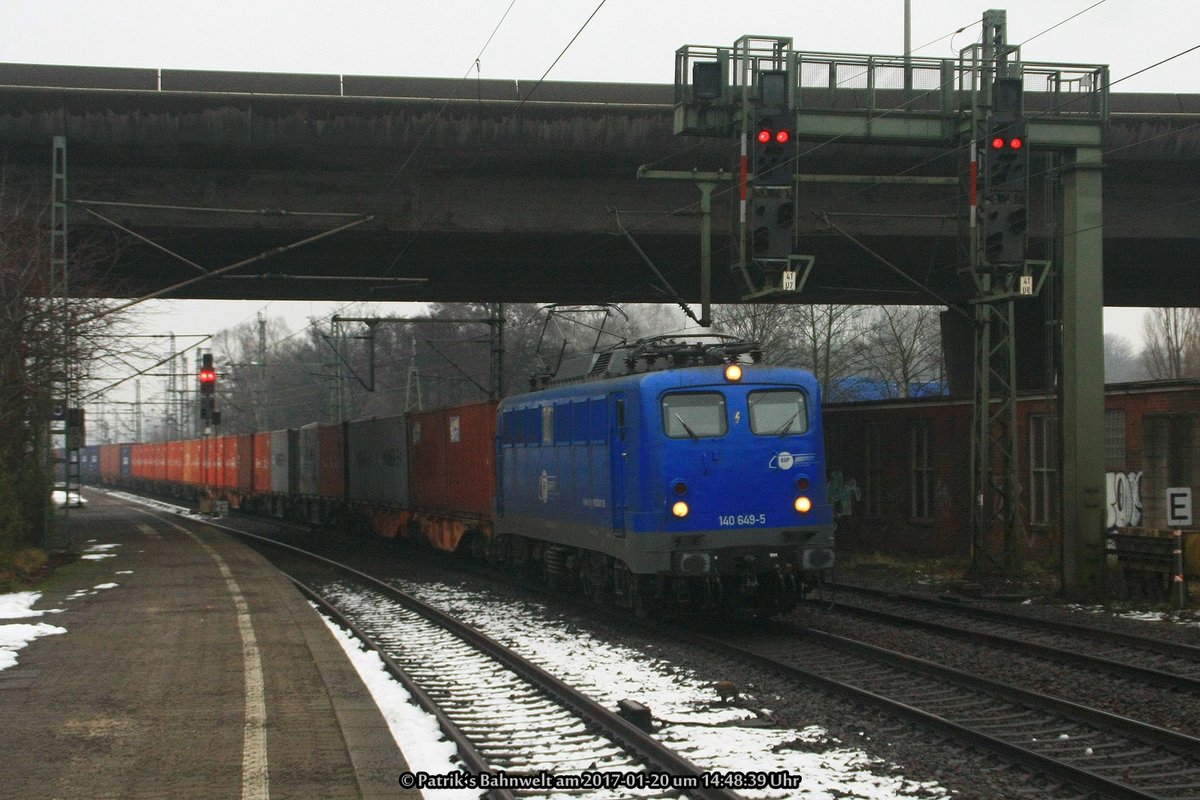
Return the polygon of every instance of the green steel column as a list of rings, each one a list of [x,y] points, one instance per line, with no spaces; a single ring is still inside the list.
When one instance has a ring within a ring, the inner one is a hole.
[[[1102,592],[1104,569],[1104,410],[1102,252],[1102,203],[1101,152],[1099,148],[1078,148],[1063,166],[1063,352],[1062,485],[1063,553],[1062,564],[1063,590],[1068,594],[1086,596]]]

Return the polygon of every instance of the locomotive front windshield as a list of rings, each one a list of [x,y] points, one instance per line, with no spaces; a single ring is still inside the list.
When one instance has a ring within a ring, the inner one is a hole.
[[[722,394],[714,392],[684,393],[669,394],[663,397],[662,402],[664,429],[667,436],[671,438],[708,438],[724,436],[727,430],[725,399]]]
[[[766,436],[775,435],[780,436],[806,433],[808,426],[805,393],[795,390],[752,391],[748,398],[750,423],[753,433]]]

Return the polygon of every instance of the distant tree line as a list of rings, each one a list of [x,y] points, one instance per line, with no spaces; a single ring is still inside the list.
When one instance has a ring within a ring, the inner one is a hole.
[[[1200,378],[1200,308],[1170,308],[1148,308],[1143,318],[1143,348],[1139,351],[1130,340],[1117,334],[1105,334],[1105,374],[1107,382]]]
[[[292,333],[281,320],[249,321],[217,335],[213,347],[220,375],[217,405],[222,414],[221,433],[240,433],[404,412],[407,407],[442,407],[486,400],[491,389],[492,342],[488,320],[492,312],[487,304],[431,304],[418,322],[361,323],[314,320],[303,330]],[[826,402],[897,398],[944,392],[946,384],[938,306],[866,306],[790,304],[716,305],[712,331],[760,341],[767,361],[810,369],[820,381]],[[564,353],[612,344],[617,339],[679,332],[682,319],[671,306],[626,306],[627,317],[593,311],[550,317],[542,305],[504,304],[503,394],[528,390],[532,375],[552,370]],[[1105,336],[1108,380],[1197,376],[1196,312],[1154,308],[1147,316],[1147,350],[1137,353],[1120,337]],[[347,308],[342,317],[385,318],[386,307]],[[166,426],[148,426],[149,438],[168,438],[175,433]]]
[[[431,304],[421,322],[341,323],[337,331],[329,320],[314,320],[303,332],[291,333],[281,320],[250,321],[218,335],[213,348],[220,373],[217,404],[222,413],[221,433],[239,433],[398,413],[411,406],[442,407],[486,400],[491,390],[492,348],[489,307],[483,304]],[[729,305],[715,308],[713,331],[761,342],[768,362],[809,368],[819,377],[828,398],[849,400],[864,396],[905,397],[920,387],[939,386],[943,376],[937,307],[892,306]],[[680,332],[681,319],[670,306],[626,306],[622,313],[583,309],[552,315],[542,305],[504,304],[503,395],[528,390],[532,376],[553,371],[564,354],[612,345],[619,340]],[[387,317],[380,309],[358,308],[340,316],[364,318]],[[171,431],[159,430],[157,438],[167,438]]]
[[[768,362],[803,367],[813,372],[821,384],[824,399],[829,402],[910,397],[917,394],[940,393],[945,376],[940,327],[940,306],[875,306],[782,304],[774,305],[721,305],[714,311],[715,329],[762,342]]]

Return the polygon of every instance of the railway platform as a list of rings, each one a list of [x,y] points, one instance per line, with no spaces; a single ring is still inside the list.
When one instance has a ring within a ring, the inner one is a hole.
[[[328,628],[295,588],[258,554],[219,531],[179,518],[171,519],[93,492],[88,509],[70,512],[71,536],[87,557],[56,572],[34,608],[63,610],[26,621],[62,626],[67,633],[40,638],[17,653],[17,664],[0,672],[0,764],[4,765],[0,796],[26,799],[125,798],[272,798],[414,798],[420,793],[399,788],[398,777],[408,767],[373,699]]]

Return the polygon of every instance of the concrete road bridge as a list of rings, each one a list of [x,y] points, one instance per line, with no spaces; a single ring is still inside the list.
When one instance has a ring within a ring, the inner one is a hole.
[[[190,280],[165,297],[188,298],[590,302],[670,300],[664,282],[691,301],[699,297],[699,192],[691,180],[639,180],[638,169],[732,171],[735,141],[673,135],[673,86],[530,82],[94,68],[0,64],[0,155],[7,195],[45,201],[51,189],[52,137],[65,136],[71,242],[97,237],[114,244],[122,295],[138,296]],[[833,140],[805,142],[796,166],[801,188],[799,250],[817,257],[804,297],[811,302],[931,302],[902,272],[951,301],[965,300],[960,229],[966,203],[955,181],[966,159],[953,149],[912,143],[864,144]],[[1200,298],[1200,95],[1113,93],[1104,137],[1103,226],[1104,304],[1171,305]],[[742,294],[740,282],[728,269],[735,185],[731,180],[714,192],[713,300],[728,303]],[[1041,179],[1035,140],[1031,256],[1044,255],[1051,237],[1039,205],[1055,183]],[[655,276],[631,238],[662,274]]]

